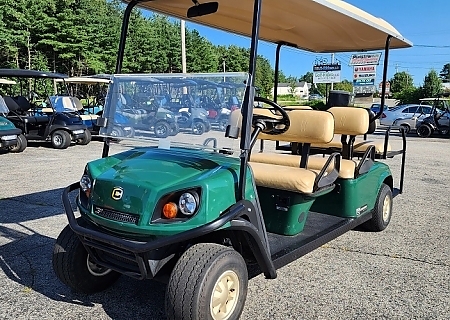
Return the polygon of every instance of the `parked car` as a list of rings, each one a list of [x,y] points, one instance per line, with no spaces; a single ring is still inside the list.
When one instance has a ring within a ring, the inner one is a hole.
[[[319,94],[313,94],[309,95],[308,100],[310,101],[317,100],[321,100],[324,98]]]
[[[409,104],[405,105],[401,105],[391,109],[384,111],[380,119],[380,125],[392,126],[396,120],[401,119],[410,119],[414,117],[423,118],[430,115],[432,110],[432,107],[426,105]]]
[[[381,106],[381,104],[378,104],[376,103],[371,105],[370,110],[374,112],[376,115],[379,111]],[[383,111],[385,111],[389,110],[389,106],[385,105],[384,106]]]

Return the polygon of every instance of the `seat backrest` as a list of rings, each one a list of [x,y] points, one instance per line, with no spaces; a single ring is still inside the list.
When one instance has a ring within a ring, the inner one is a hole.
[[[333,107],[326,110],[334,115],[335,123],[335,134],[347,135],[354,136],[359,135],[363,135],[367,133],[369,129],[369,115],[367,111],[363,108],[353,107]]]
[[[29,101],[23,96],[17,96],[15,99],[20,108],[21,111],[26,112],[32,108],[32,107]]]
[[[80,100],[76,97],[71,97],[72,102],[74,106],[75,106],[78,111],[79,111],[83,110],[83,106]]]
[[[288,113],[290,121],[290,127],[286,132],[276,135],[272,135],[261,133],[258,137],[258,139],[277,141],[297,142],[302,143],[328,143],[333,139],[335,126],[335,121],[333,116],[330,112],[314,110],[301,109],[289,111]],[[230,126],[234,128],[240,128],[242,123],[241,110],[237,109],[231,113],[229,121]],[[275,118],[281,118],[281,116],[273,113],[268,109],[255,108],[253,113]]]
[[[4,96],[3,98],[6,104],[6,105],[10,111],[19,111],[20,109],[19,105],[17,103],[12,97],[8,96]]]

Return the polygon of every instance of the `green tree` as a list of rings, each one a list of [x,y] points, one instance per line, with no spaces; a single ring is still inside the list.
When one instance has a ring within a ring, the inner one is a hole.
[[[445,82],[450,82],[450,63],[448,63],[444,65],[439,75],[442,81]]]
[[[334,90],[342,90],[350,92],[354,91],[353,90],[353,83],[348,80],[344,79],[344,80],[338,83],[333,84]]]
[[[435,97],[441,93],[442,93],[442,81],[435,70],[431,70],[425,77],[424,79],[424,83],[422,87],[422,93],[423,97]]]
[[[390,89],[392,93],[399,93],[406,89],[411,90],[409,89],[414,88],[413,80],[412,76],[408,73],[404,71],[394,74],[394,75],[392,79],[390,81]]]

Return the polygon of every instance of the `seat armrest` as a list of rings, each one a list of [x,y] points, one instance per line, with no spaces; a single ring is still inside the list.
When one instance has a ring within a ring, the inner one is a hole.
[[[341,153],[332,153],[327,160],[327,161],[317,176],[315,180],[315,184],[316,188],[320,188],[331,185],[338,178],[340,169],[341,159]],[[333,169],[329,172],[330,167]]]

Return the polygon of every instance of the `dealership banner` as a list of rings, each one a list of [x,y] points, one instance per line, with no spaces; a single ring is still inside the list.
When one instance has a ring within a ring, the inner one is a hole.
[[[313,83],[337,83],[341,81],[341,65],[339,64],[321,64],[317,65],[313,65]]]
[[[352,54],[349,64],[351,66],[357,66],[374,65],[378,65],[381,57],[381,53],[365,53],[363,54]]]

